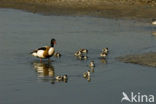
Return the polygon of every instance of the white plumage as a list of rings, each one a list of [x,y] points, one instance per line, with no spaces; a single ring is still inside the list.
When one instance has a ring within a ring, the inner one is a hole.
[[[37,54],[37,57],[44,58],[44,50],[38,50],[36,54]]]
[[[35,50],[32,52],[31,53],[32,55],[41,59],[44,58],[48,58],[48,59],[53,56],[54,52],[55,54],[54,44],[56,44],[56,40],[54,39],[52,39],[51,42],[51,46],[44,46]]]

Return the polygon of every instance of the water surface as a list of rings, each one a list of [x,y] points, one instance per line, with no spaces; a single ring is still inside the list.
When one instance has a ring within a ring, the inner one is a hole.
[[[155,80],[156,76],[155,75],[156,71],[155,68],[142,66],[133,64],[128,64],[119,62],[114,58],[116,57],[129,54],[141,53],[155,51],[156,38],[152,34],[156,28],[148,23],[142,22],[138,22],[134,20],[126,20],[110,19],[91,17],[57,16],[47,16],[9,9],[0,9],[0,81],[1,84],[0,89],[0,104],[43,104],[47,103],[60,104],[101,104],[121,104],[122,93],[123,91],[129,93],[132,91],[136,93],[140,92],[144,94],[155,94],[156,87]],[[55,38],[57,42],[55,49],[63,54],[61,58],[51,58],[54,62],[48,63],[45,59],[41,64],[39,59],[32,57],[29,53],[34,49],[45,45],[49,45],[51,38]],[[75,51],[80,48],[87,48],[89,51],[88,55],[89,59],[86,61],[77,60],[73,55]],[[91,74],[91,80],[88,80],[82,77],[82,73],[86,72],[89,68],[88,65],[91,60],[95,61],[96,66],[94,70]],[[107,63],[103,60],[99,59],[99,56],[101,49],[106,47],[110,48],[110,52],[107,58]],[[58,82],[53,80],[54,76],[59,75],[63,75],[66,74],[70,77],[67,82]]]

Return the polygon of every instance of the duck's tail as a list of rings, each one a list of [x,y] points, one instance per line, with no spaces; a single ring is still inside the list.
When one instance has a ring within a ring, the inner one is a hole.
[[[37,55],[37,50],[33,50],[35,51],[30,52],[30,54],[36,57]]]

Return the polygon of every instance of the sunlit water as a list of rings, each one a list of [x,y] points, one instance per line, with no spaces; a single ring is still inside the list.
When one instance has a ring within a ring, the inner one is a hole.
[[[156,51],[156,37],[151,34],[156,28],[149,23],[139,22],[132,20],[123,20],[99,18],[94,17],[48,16],[44,16],[42,15],[29,13],[21,11],[6,9],[0,9],[0,104],[62,104],[121,104],[122,93],[123,91],[129,93],[132,91],[136,93],[140,92],[144,94],[155,94],[156,90],[156,85],[155,81],[156,77],[156,69],[151,67],[147,67],[133,64],[129,64],[118,62],[115,58],[123,55]],[[57,43],[54,48],[63,55],[61,58],[51,58],[52,62],[50,63],[46,60],[40,63],[39,59],[32,57],[29,53],[34,49],[45,45],[49,45],[51,38],[55,38]],[[87,48],[89,51],[88,55],[89,59],[81,61],[74,57],[74,52],[81,48]],[[96,66],[89,79],[83,78],[83,73],[90,69],[88,66],[91,60],[95,61]],[[99,59],[101,48],[109,47],[110,52],[106,60]],[[54,80],[54,76],[68,74],[68,82]]]

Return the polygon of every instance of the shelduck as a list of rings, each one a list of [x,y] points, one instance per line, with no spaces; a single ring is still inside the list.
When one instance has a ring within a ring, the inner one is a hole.
[[[51,59],[49,58],[53,56],[55,51],[54,46],[56,44],[56,40],[55,39],[51,39],[51,41],[50,46],[44,46],[35,50],[32,52],[31,53],[32,55],[38,58],[40,58],[40,62],[41,60],[42,59],[48,59],[46,58]]]

